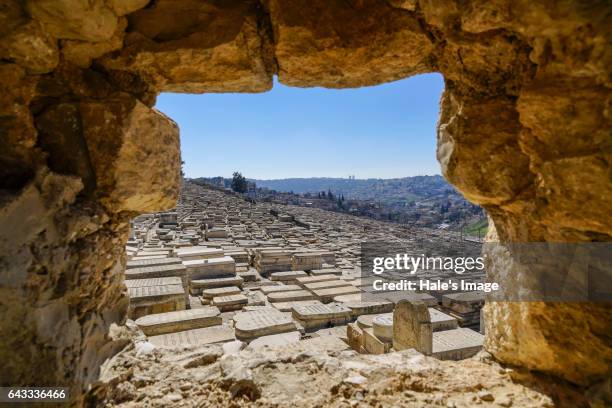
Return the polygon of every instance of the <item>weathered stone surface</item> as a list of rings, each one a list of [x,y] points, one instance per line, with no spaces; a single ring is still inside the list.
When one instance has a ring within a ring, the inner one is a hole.
[[[285,312],[290,312],[294,306],[317,305],[322,305],[321,301],[315,300],[299,300],[301,301],[278,302],[272,304],[272,306],[280,311]]]
[[[394,8],[384,2],[366,1],[347,3],[321,0],[311,1],[291,1],[267,0],[274,33],[275,55],[278,65],[279,82],[294,86],[322,86],[336,88],[367,86],[395,80],[432,70],[429,58],[434,50],[434,43],[421,26],[415,15]]]
[[[432,354],[432,327],[430,315],[426,304],[420,301],[400,301],[397,304],[393,313],[393,348],[398,351],[413,348],[422,353],[428,355]]]
[[[120,49],[123,45],[124,32],[127,26],[127,19],[123,18],[118,21],[117,26],[112,36],[107,40],[95,42],[72,40],[66,40],[62,41],[62,56],[67,60],[82,68],[86,68],[90,66],[93,59],[100,57],[106,53]]]
[[[104,103],[86,103],[81,106],[81,118],[84,128],[84,136],[88,145],[97,146],[106,148],[90,148],[90,159],[96,175],[98,189],[102,192],[107,191],[102,203],[116,211],[150,211],[170,208],[174,205],[179,183],[177,163],[179,154],[178,128],[175,123],[159,112],[135,100],[128,98],[121,98]],[[101,143],[116,133],[115,143],[110,144]]]
[[[471,357],[481,350],[484,338],[484,336],[479,333],[467,328],[457,328],[433,333],[432,342],[432,356],[444,360],[459,360]]]
[[[141,317],[135,321],[139,328],[148,336],[158,335],[181,331],[220,325],[222,324],[222,319],[219,315],[219,310],[215,307],[203,307],[197,309],[183,310],[149,315]]]
[[[138,279],[129,279],[124,281],[125,286],[129,289],[129,288],[136,287],[159,286],[170,285],[182,285],[182,281],[180,277],[162,277],[160,278]]]
[[[128,288],[130,301],[129,316],[134,319],[150,314],[170,312],[181,310],[185,310],[187,299],[185,295],[185,291],[182,285],[159,285],[155,286],[133,286]]]
[[[90,41],[101,41],[108,40],[113,34],[117,25],[117,17],[105,4],[103,0],[27,0],[27,11],[37,20],[41,22],[50,34],[59,39],[70,39]]]
[[[78,384],[92,383],[98,375],[97,367],[108,357],[117,352],[118,343],[106,336],[112,323],[122,321],[127,313],[128,299],[122,288],[121,263],[122,252],[112,243],[113,239],[119,241],[127,237],[127,228],[102,226],[98,223],[107,215],[98,207],[91,208],[89,213],[78,210],[78,195],[83,187],[78,177],[57,174],[43,168],[31,182],[17,194],[5,198],[0,214],[0,308],[3,312],[0,329],[5,334],[0,344],[0,357],[4,363],[0,368],[0,377],[15,383],[45,383],[64,384],[72,389],[78,401],[81,388]],[[37,355],[38,364],[31,365],[32,354]],[[16,353],[16,350],[32,350],[27,353]],[[28,344],[24,344],[24,338],[30,339]]]
[[[199,294],[203,289],[212,288],[216,288],[232,286],[236,286],[241,287],[243,283],[243,279],[238,276],[233,277],[204,279],[192,280],[190,283],[190,289],[192,293]]]
[[[239,294],[241,293],[241,289],[237,287],[233,286],[228,286],[230,287],[225,287],[205,289],[202,292],[202,298],[210,300],[215,297],[220,296],[225,296]]]
[[[267,294],[279,292],[285,292],[298,291],[303,289],[299,286],[294,284],[285,285],[283,284],[284,285],[266,286],[262,286],[260,290],[264,294],[268,295]]]
[[[392,344],[384,341],[380,338],[375,335],[373,328],[366,328],[362,330],[363,334],[363,348],[366,353],[379,355],[387,353],[390,349]]]
[[[212,301],[213,305],[218,307],[222,312],[226,311],[239,310],[248,303],[248,299],[245,295],[241,294],[236,294],[234,295],[226,295],[214,297]]]
[[[295,290],[297,291],[278,292],[274,292],[267,295],[269,301],[273,303],[283,302],[298,301],[312,300],[316,297],[308,291],[304,290]]]
[[[264,338],[257,339],[244,349],[225,356],[220,345],[175,350],[155,349],[150,357],[137,354],[135,348],[129,347],[106,365],[102,378],[95,391],[95,405],[141,404],[145,405],[164,404],[182,407],[193,405],[230,406],[242,398],[233,396],[229,389],[244,389],[248,383],[263,396],[245,403],[250,404],[285,406],[319,406],[339,408],[351,402],[359,402],[363,405],[393,407],[410,404],[421,407],[431,405],[434,398],[460,406],[489,405],[542,408],[554,405],[555,394],[554,389],[561,393],[560,386],[552,382],[539,381],[536,386],[523,385],[512,381],[502,366],[487,360],[475,358],[460,362],[438,360],[424,356],[412,350],[382,355],[361,355],[351,351],[343,351],[347,345],[332,336],[326,336],[269,347],[257,347]],[[584,401],[580,394],[566,386],[563,392],[566,398]],[[126,364],[134,367],[132,376],[123,376]],[[174,391],[178,384],[184,389],[179,393]],[[281,336],[298,336],[294,333]],[[236,373],[245,374],[241,379]],[[124,389],[133,390],[124,394]]]
[[[435,48],[433,42],[421,28],[416,16],[375,1],[356,2],[350,6],[339,2],[313,1],[305,2],[268,0],[268,5],[274,31],[275,53],[279,68],[278,76],[282,83],[295,86],[312,86],[317,85],[335,88],[357,87],[391,81],[430,70],[429,57]],[[367,38],[362,34],[368,32]]]
[[[144,7],[151,1],[149,0],[107,0],[107,3],[117,16],[122,16],[131,13]]]
[[[42,161],[42,152],[35,148],[37,137],[32,114],[28,106],[35,94],[37,79],[27,74],[26,69],[16,64],[0,64],[0,76],[3,80],[0,95],[0,124],[4,146],[0,151],[0,186],[11,190],[23,187],[33,176],[36,170],[36,162]]]
[[[438,331],[457,329],[458,325],[457,319],[451,316],[436,309],[430,307],[428,310],[430,315],[432,326],[432,331]]]
[[[181,264],[180,258],[162,258],[158,259],[133,260],[126,261],[126,269],[138,268],[155,266],[164,265],[172,265]]]
[[[373,334],[378,338],[383,341],[391,343],[393,339],[393,313],[388,313],[375,316],[372,322]]]
[[[178,192],[179,178],[174,172],[177,167],[179,151],[178,129],[176,124],[157,111],[149,108],[130,95],[121,95],[105,102],[87,101],[79,104],[65,103],[51,106],[38,117],[37,124],[43,137],[43,146],[50,154],[49,160],[52,168],[60,172],[79,175],[89,191],[95,185],[100,202],[112,211],[126,212],[148,211],[172,207],[176,201],[172,198]],[[67,155],[73,157],[70,161],[62,160]],[[143,173],[149,174],[146,179],[140,178]]]
[[[0,55],[3,59],[13,61],[25,68],[30,72],[36,74],[45,73],[53,70],[57,65],[59,61],[59,53],[57,43],[50,35],[41,28],[38,22],[32,20],[14,29],[0,38]]]
[[[271,89],[272,77],[270,63],[272,57],[266,54],[267,40],[260,33],[257,18],[258,11],[255,3],[187,0],[180,3],[170,0],[162,0],[147,8],[129,15],[130,30],[125,39],[125,47],[118,55],[103,58],[102,64],[109,69],[128,71],[140,75],[159,90],[175,92],[259,92]]]
[[[249,341],[259,337],[294,331],[296,330],[296,326],[289,313],[273,312],[273,310],[243,312],[238,314],[235,318],[236,322],[235,326],[236,336],[239,340]]]
[[[229,342],[235,340],[233,329],[226,326],[213,326],[207,327],[154,336],[150,337],[149,341],[155,345],[162,348],[182,348],[192,346],[200,346],[209,344]]]
[[[259,337],[250,342],[247,348],[251,350],[257,350],[266,347],[274,348],[279,347],[285,346],[291,344],[296,343],[300,340],[301,334],[297,331],[293,331],[284,333],[275,334]]]
[[[0,14],[0,41],[2,45],[0,120],[3,148],[0,152],[0,183],[3,189],[0,211],[2,322],[22,322],[17,330],[2,323],[1,376],[20,384],[70,384],[76,401],[97,375],[97,366],[117,345],[106,334],[111,323],[123,321],[127,305],[121,282],[123,256],[119,250],[127,237],[127,216],[142,211],[153,211],[173,206],[179,188],[178,129],[151,108],[157,91],[214,92],[269,90],[272,74],[278,71],[280,81],[291,85],[341,87],[371,85],[422,72],[440,71],[447,80],[438,131],[438,155],[445,175],[469,199],[486,207],[500,243],[544,241],[565,242],[611,241],[610,137],[609,98],[611,79],[609,2],[457,1],[266,1],[262,9],[256,2],[158,1],[143,10],[144,1],[43,0],[4,2]],[[498,302],[486,306],[487,347],[499,361],[559,376],[580,385],[590,385],[610,375],[609,306],[605,304],[511,304]],[[488,266],[489,273],[510,283],[525,272],[515,269],[511,255],[501,250]],[[119,15],[126,13],[129,24],[122,48],[116,49],[121,32]],[[56,65],[56,40],[60,40],[65,61]],[[77,70],[73,64],[86,67],[94,57],[93,68]],[[14,349],[30,349],[29,359]],[[41,321],[57,323],[54,327],[36,324]]]

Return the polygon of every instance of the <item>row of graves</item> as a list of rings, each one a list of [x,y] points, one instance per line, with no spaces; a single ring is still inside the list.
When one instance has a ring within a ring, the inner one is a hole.
[[[261,348],[307,342],[321,348],[339,350],[351,348],[361,353],[379,354],[410,348],[441,359],[460,359],[472,356],[482,347],[483,335],[472,328],[478,327],[483,298],[481,293],[447,293],[438,298],[426,293],[386,292],[372,300],[366,296],[373,280],[359,276],[359,243],[364,234],[387,236],[388,225],[369,220],[347,221],[325,211],[303,211],[288,207],[279,209],[268,204],[253,204],[233,195],[187,183],[183,188],[179,204],[174,212],[141,216],[134,219],[128,244],[125,277],[130,300],[129,315],[153,344],[159,347],[175,347],[222,343],[236,347]]]

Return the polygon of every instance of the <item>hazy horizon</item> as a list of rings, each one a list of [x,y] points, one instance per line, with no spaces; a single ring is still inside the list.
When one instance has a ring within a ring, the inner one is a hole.
[[[349,177],[328,177],[324,176],[302,177],[293,177],[273,178],[269,179],[257,178],[250,177],[247,175],[241,172],[243,176],[250,180],[267,181],[274,181],[283,180],[298,179],[296,180],[305,179],[342,179],[349,180]],[[357,177],[353,180],[390,180],[407,178],[416,177],[431,177],[438,176],[444,178],[441,174],[419,174],[410,176],[388,177],[367,177],[363,178]],[[233,173],[225,176],[215,175],[217,176],[197,176],[191,177],[185,176],[186,178],[191,179],[205,178],[209,179],[211,178],[222,177],[226,179],[230,179],[233,177]]]
[[[377,178],[384,179],[399,178],[427,174],[441,174],[435,155],[436,143],[435,131],[443,82],[440,74],[425,74],[381,85],[354,89],[294,88],[275,82],[272,91],[258,94],[205,94],[197,95],[164,93],[159,96],[155,107],[178,122],[181,134],[181,151],[186,177],[194,178],[209,174],[230,176],[235,171],[241,171],[247,178],[265,180],[320,177],[345,178],[352,174],[359,179]]]

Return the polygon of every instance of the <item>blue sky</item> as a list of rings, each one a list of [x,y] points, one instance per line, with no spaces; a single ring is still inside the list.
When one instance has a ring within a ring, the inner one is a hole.
[[[443,81],[440,74],[426,74],[373,87],[338,90],[319,88],[291,88],[275,82],[272,91],[259,94],[210,94],[194,95],[165,93],[158,97],[156,107],[176,121],[180,128],[182,157],[185,162],[184,169],[187,177],[231,176],[234,171],[241,171],[247,178],[266,179],[301,177],[326,177],[389,178],[441,173],[435,157],[435,130]]]

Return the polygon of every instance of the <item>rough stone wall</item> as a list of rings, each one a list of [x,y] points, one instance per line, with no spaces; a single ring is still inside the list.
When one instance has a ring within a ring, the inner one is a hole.
[[[172,207],[177,196],[179,167],[178,130],[173,122],[151,108],[158,92],[260,92],[270,89],[274,73],[283,83],[295,86],[353,87],[378,84],[425,72],[442,72],[446,82],[438,129],[438,156],[444,175],[472,201],[485,206],[493,221],[499,241],[609,241],[612,235],[610,161],[611,6],[606,2],[479,0],[243,0],[4,0],[0,1],[0,124],[3,148],[0,152],[0,326],[2,333],[0,378],[7,384],[70,384],[77,393],[95,377],[99,363],[115,347],[105,335],[111,323],[123,320],[126,302],[120,275],[128,218],[136,213]],[[611,373],[610,307],[593,304],[500,304],[487,304],[487,349],[503,362],[548,372],[586,386]],[[490,267],[492,274],[510,282],[512,258],[502,251]]]
[[[87,12],[92,25],[82,25],[77,1],[29,2],[24,10],[17,1],[0,3],[1,55],[0,127],[3,147],[0,151],[0,333],[0,382],[4,385],[63,385],[71,387],[75,403],[79,402],[83,389],[98,377],[100,364],[124,344],[108,339],[109,327],[125,319],[128,303],[123,282],[123,247],[128,235],[129,218],[138,213],[174,207],[178,192],[180,167],[178,129],[175,123],[151,107],[156,96],[141,79],[130,74],[108,72],[91,67],[85,68],[69,60],[66,53],[78,44],[83,51],[94,52],[98,46],[83,42],[107,38],[94,1]],[[64,8],[63,15],[52,7]],[[112,20],[120,21],[109,11]]]

